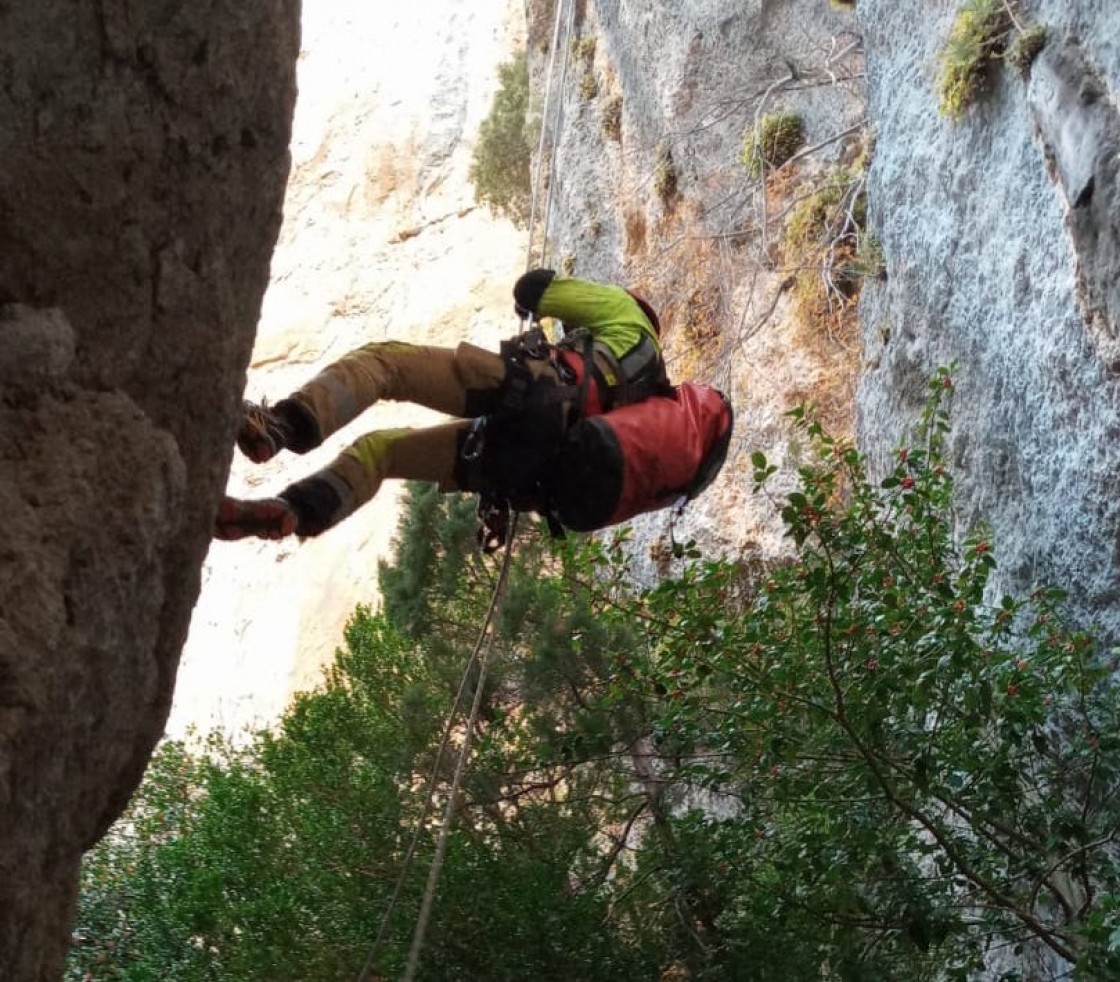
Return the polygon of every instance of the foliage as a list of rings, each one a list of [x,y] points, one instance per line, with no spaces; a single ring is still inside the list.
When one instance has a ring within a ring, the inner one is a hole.
[[[938,374],[922,425],[879,486],[868,481],[859,453],[825,435],[802,409],[793,414],[815,455],[781,509],[798,558],[770,574],[757,592],[743,591],[729,568],[714,564],[662,585],[648,597],[649,614],[680,627],[661,636],[651,671],[668,695],[659,730],[683,753],[680,778],[734,799],[737,809],[721,831],[730,900],[717,921],[736,941],[762,929],[783,952],[797,952],[844,978],[964,978],[978,969],[988,940],[1034,938],[1063,957],[1118,967],[1103,938],[1117,926],[1111,903],[1120,883],[1113,848],[1118,820],[1120,720],[1107,665],[1088,635],[1061,627],[1058,591],[1038,589],[1025,598],[989,598],[994,549],[982,528],[957,545],[953,535],[952,484],[944,457],[950,374]],[[764,490],[775,468],[755,453],[756,482]]]
[[[952,120],[960,118],[983,90],[990,64],[1005,51],[1008,32],[1012,23],[1008,7],[1009,0],[964,0],[957,14],[948,39],[941,53],[938,86],[941,111]]]
[[[804,123],[798,114],[783,112],[763,115],[744,137],[742,156],[744,166],[750,179],[759,179],[767,172],[782,166],[804,145]]]
[[[360,609],[347,629],[347,645],[321,691],[297,698],[275,735],[263,733],[244,751],[214,739],[197,758],[170,743],[157,755],[127,819],[87,862],[80,920],[84,942],[74,950],[67,977],[142,980],[308,980],[353,977],[364,961],[397,878],[410,834],[420,820],[412,784],[425,767],[447,699],[427,656],[377,616]],[[589,847],[581,805],[528,801],[507,816],[491,804],[486,745],[475,773],[475,817],[455,832],[427,947],[422,978],[565,979],[606,979],[650,975],[649,957],[628,940],[602,929],[606,900],[598,890],[571,891],[569,877]],[[419,893],[432,851],[430,831],[425,828],[414,877],[405,884],[405,906],[394,920],[379,968],[396,978],[403,967]]]
[[[455,625],[442,621],[430,605],[433,596],[454,590],[462,577],[474,582],[480,576],[490,582],[490,575],[473,550],[477,521],[473,504],[469,498],[446,499],[434,484],[409,484],[397,537],[394,563],[379,562],[379,586],[386,613],[390,621],[411,637],[454,632]]]
[[[490,113],[481,124],[469,174],[478,201],[486,205],[496,214],[506,216],[521,228],[529,221],[532,199],[530,163],[534,140],[530,115],[528,59],[523,52],[511,61],[499,66],[499,86]]]
[[[1120,873],[1114,861],[1120,806],[1120,725],[1108,654],[1088,634],[1062,625],[1060,593],[1042,587],[1022,597],[994,593],[994,548],[983,527],[957,540],[945,446],[952,375],[938,373],[921,423],[881,481],[870,481],[859,453],[827,435],[804,408],[792,412],[808,453],[795,490],[776,499],[796,557],[766,572],[691,556],[674,577],[637,596],[629,586],[626,532],[553,544],[522,531],[496,620],[479,731],[420,966],[422,979],[619,979],[774,980],[967,979],[981,967],[988,944],[1033,941],[1077,962],[1085,978],[1112,978],[1120,971]],[[70,980],[334,979],[354,976],[367,956],[417,830],[419,847],[376,963],[383,976],[400,976],[434,844],[419,790],[434,767],[437,807],[445,803],[453,760],[434,757],[445,716],[494,587],[495,567],[473,552],[472,503],[409,485],[395,563],[382,568],[383,614],[358,609],[322,688],[296,698],[277,729],[240,748],[214,737],[199,751],[169,742],[160,749],[127,816],[87,860]],[[775,468],[759,453],[752,457],[758,493],[769,494]]]

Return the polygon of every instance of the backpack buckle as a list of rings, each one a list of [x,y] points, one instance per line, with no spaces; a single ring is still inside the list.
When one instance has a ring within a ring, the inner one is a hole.
[[[524,357],[534,360],[545,360],[548,356],[550,345],[543,329],[538,325],[522,333],[519,337],[519,348]]]
[[[481,455],[485,445],[485,431],[488,417],[482,416],[474,419],[469,427],[460,452],[462,459],[467,462],[476,461]]]

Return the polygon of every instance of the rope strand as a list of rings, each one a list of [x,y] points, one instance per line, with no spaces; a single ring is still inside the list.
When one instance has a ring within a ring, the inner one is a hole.
[[[432,808],[440,764],[450,742],[451,733],[472,671],[478,664],[478,678],[462,744],[460,748],[444,815],[410,947],[404,982],[413,982],[417,971],[439,877],[446,854],[451,828],[476,726],[489,665],[492,622],[508,578],[518,517],[514,512],[507,537],[501,569],[476,643],[468,660],[446,721],[440,743],[427,781],[424,804],[394,888],[370,951],[356,981],[369,982],[379,953],[387,937],[392,917],[415,858],[423,831]],[[547,121],[558,50],[563,47],[565,54],[562,62],[560,86],[562,92],[567,76],[567,44],[559,45],[560,29],[565,9],[568,13],[565,40],[570,36],[574,19],[574,4],[569,0],[561,0],[557,5],[542,120]],[[546,261],[555,161],[562,106],[558,98],[549,158],[548,186],[542,230],[540,265]],[[525,269],[533,267],[532,245],[543,166],[546,128],[543,124],[538,149],[536,181],[533,185]]]
[[[410,949],[404,982],[413,982],[419,963],[419,959],[429,920],[436,888],[446,852],[458,797],[476,726],[489,665],[490,644],[482,645],[484,638],[494,639],[489,630],[499,599],[503,592],[511,562],[513,536],[517,519],[515,514],[506,543],[500,575],[495,587],[476,649],[478,656],[479,673],[471,709],[449,794],[448,802],[438,839]]]

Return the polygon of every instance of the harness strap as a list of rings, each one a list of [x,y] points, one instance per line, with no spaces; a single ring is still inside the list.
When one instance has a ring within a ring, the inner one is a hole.
[[[597,380],[602,412],[606,412],[615,407],[639,402],[651,396],[665,392],[670,385],[660,351],[648,335],[644,335],[620,358],[602,342],[594,341],[591,357],[583,350],[584,362]],[[574,349],[576,340],[590,337],[585,331],[574,329],[557,347]],[[602,364],[606,364],[613,381],[608,378]]]
[[[595,380],[599,412],[609,412],[614,406],[644,399],[667,383],[662,359],[656,345],[646,336],[619,360],[605,345],[596,342],[589,331],[572,332],[558,345],[550,344],[542,329],[538,326],[500,343],[500,353],[506,369],[502,390],[494,414],[495,423],[508,417],[521,417],[551,409],[566,409],[556,422],[563,434],[586,415],[591,381]],[[538,511],[546,521],[553,538],[564,538],[565,530],[550,495],[538,480],[534,488],[512,486],[486,492],[479,502],[479,544],[485,553],[494,551],[505,543],[510,509]],[[476,464],[482,456],[487,442],[487,416],[474,421],[459,453],[466,465]],[[530,369],[529,362],[550,360],[557,374],[555,381]],[[574,366],[563,357],[562,351],[578,356],[582,367],[576,383]]]

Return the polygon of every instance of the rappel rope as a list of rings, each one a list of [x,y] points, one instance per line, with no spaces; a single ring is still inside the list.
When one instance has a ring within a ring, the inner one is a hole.
[[[529,233],[526,254],[526,270],[534,266],[532,250],[537,204],[544,175],[545,143],[548,130],[548,113],[551,101],[556,54],[559,49],[562,13],[567,6],[568,16],[564,34],[565,41],[571,38],[574,22],[575,4],[568,0],[563,0],[557,5],[542,116],[542,126],[538,143],[536,174],[531,186],[531,208],[529,222]],[[537,266],[545,267],[547,263],[548,231],[550,224],[557,139],[560,129],[563,106],[562,99],[556,99],[555,119],[551,128],[553,135],[547,177],[548,181],[542,230],[541,253]],[[568,44],[565,42],[559,88],[562,93],[566,83],[568,60]]]
[[[478,638],[464,670],[443,730],[442,736],[426,785],[423,807],[375,940],[356,982],[369,982],[380,950],[387,936],[392,917],[412,866],[422,833],[433,807],[435,789],[441,762],[449,745],[455,720],[472,673],[477,663],[478,676],[466,728],[459,751],[444,816],[410,948],[404,982],[413,982],[417,971],[441,869],[445,856],[463,777],[465,773],[487,676],[492,622],[508,577],[518,516],[514,512],[505,544],[502,564]],[[562,93],[567,78],[568,44],[560,45],[561,24],[566,10],[565,42],[571,36],[574,20],[574,4],[569,0],[561,0],[557,5],[547,77],[536,173],[531,189],[531,204],[526,261],[526,270],[533,268],[533,232],[537,219],[537,203],[541,186],[547,123],[558,51],[564,50],[559,88]],[[548,171],[548,186],[542,224],[540,266],[546,265],[557,140],[562,116],[562,100],[557,98]]]

